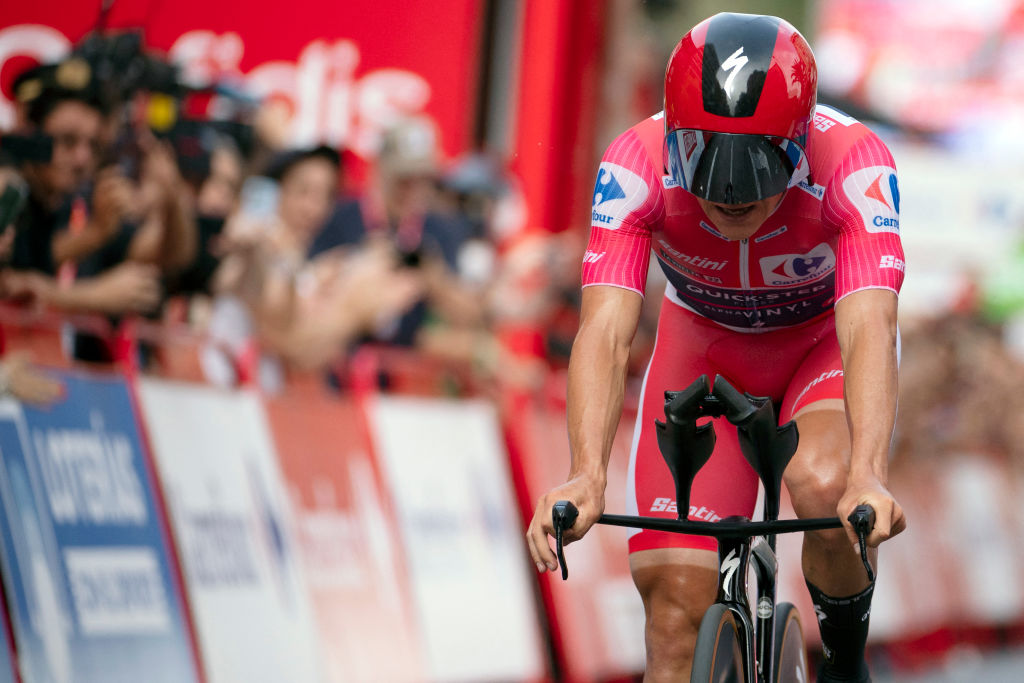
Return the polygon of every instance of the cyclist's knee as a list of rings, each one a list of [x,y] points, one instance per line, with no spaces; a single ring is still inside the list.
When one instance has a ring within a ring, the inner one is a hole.
[[[801,518],[834,516],[837,504],[846,490],[848,470],[844,463],[840,462],[821,463],[821,467],[802,467],[791,473],[787,471],[786,480],[787,486],[796,515]]]
[[[785,472],[785,482],[797,516],[803,518],[835,515],[836,506],[846,489],[849,470],[849,458],[847,442],[839,439],[821,438],[803,438],[798,450]]]
[[[820,410],[796,416],[800,434],[800,443],[796,453],[785,471],[785,482],[794,506],[794,510],[799,517],[835,516],[835,508],[845,491],[848,477],[850,456],[850,442],[845,413],[833,410]]]
[[[644,603],[646,615],[645,639],[647,648],[647,668],[650,675],[660,671],[666,674],[689,668],[692,658],[692,652],[702,616],[714,599],[718,571],[702,564],[692,565],[669,564],[633,568],[633,577]]]

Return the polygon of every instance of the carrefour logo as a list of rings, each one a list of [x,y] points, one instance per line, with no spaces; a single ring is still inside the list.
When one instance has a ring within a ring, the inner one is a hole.
[[[604,161],[600,165],[593,195],[592,225],[614,230],[620,227],[623,219],[642,205],[648,197],[649,187],[639,175],[617,164]]]
[[[596,207],[606,202],[625,197],[624,191],[611,170],[605,169],[602,164],[595,187],[593,198],[593,206]]]
[[[855,171],[845,178],[842,185],[844,193],[859,213],[867,230],[874,233],[883,232],[899,233],[900,194],[895,169],[887,166],[872,166]]]
[[[827,243],[821,243],[805,254],[787,254],[764,257],[760,259],[760,265],[765,284],[769,286],[788,286],[817,279],[833,271],[835,267],[836,259],[834,252]]]

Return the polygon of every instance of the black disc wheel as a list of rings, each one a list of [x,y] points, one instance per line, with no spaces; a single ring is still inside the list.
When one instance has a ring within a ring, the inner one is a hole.
[[[699,629],[694,652],[694,661],[691,676],[691,683],[742,683],[743,667],[741,642],[734,614],[724,605],[715,603],[704,615]]]
[[[779,603],[776,612],[774,630],[774,683],[808,683],[808,666],[805,646],[799,613],[792,603]]]

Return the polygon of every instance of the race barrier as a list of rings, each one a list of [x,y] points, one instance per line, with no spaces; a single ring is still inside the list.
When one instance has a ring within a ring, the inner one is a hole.
[[[425,644],[428,680],[444,681],[539,681],[545,677],[546,669],[530,571],[496,413],[491,405],[477,400],[449,400],[421,397],[376,396],[368,401],[367,414],[378,459],[395,507],[396,517],[408,563],[413,602]]]
[[[190,632],[159,498],[138,430],[127,382],[117,375],[60,373],[67,398],[42,411],[7,400],[0,403],[0,481],[3,577],[23,681],[85,681],[201,681],[192,650]]]
[[[15,666],[13,637],[10,631],[10,625],[8,622],[6,601],[0,595],[0,608],[2,608],[4,613],[4,619],[0,620],[0,637],[4,638],[0,646],[0,683],[15,683],[16,679]]]
[[[405,556],[389,500],[370,448],[370,441],[354,398],[331,393],[317,377],[290,381],[287,395],[266,398],[267,413],[293,509],[299,553],[303,561],[329,681],[417,681],[425,679],[425,655],[416,624]]]
[[[570,569],[570,580],[563,583],[560,573],[544,573],[539,580],[549,621],[560,677],[567,682],[614,680],[641,672],[644,666],[643,607],[629,573],[626,529],[595,525],[583,541],[569,545],[566,550],[566,561]],[[525,524],[532,517],[537,498],[549,489],[565,481],[570,463],[564,402],[556,396],[546,396],[539,400],[527,399],[518,402],[511,410],[515,417],[508,420],[508,436],[514,465],[520,472],[520,503]],[[633,415],[626,414],[617,432],[609,465],[609,485],[606,492],[606,511],[625,510],[625,482],[631,442]]]
[[[528,559],[522,536],[538,496],[565,478],[569,463],[563,386],[555,376],[549,389],[534,395],[473,398],[469,383],[425,362],[384,353],[358,359],[342,391],[319,376],[290,376],[281,394],[263,395],[253,388],[218,389],[202,383],[190,362],[172,363],[190,382],[121,370],[52,369],[65,388],[65,398],[44,409],[0,399],[0,562],[6,603],[4,643],[0,644],[0,681],[323,681],[629,681],[643,669],[643,608],[629,575],[625,529],[601,527],[567,549],[570,581],[552,572],[537,576]],[[1024,476],[1004,460],[986,454],[967,454],[915,468],[895,467],[891,481],[911,524],[903,537],[883,548],[872,625],[871,654],[878,660],[914,668],[967,642],[980,646],[1024,641],[1024,592],[1015,580],[1024,570]],[[799,537],[780,537],[780,598],[799,605],[812,647],[817,637],[800,570]],[[627,410],[613,446],[605,510],[622,512],[633,417]],[[7,334],[9,351],[27,343],[49,360],[60,335]],[[462,398],[441,397],[456,385]]]
[[[201,652],[211,683],[266,680],[322,681],[320,645],[296,543],[290,505],[259,398],[250,391],[227,391],[194,384],[143,378],[137,382],[142,417],[147,425],[186,579],[190,605],[196,621]]]

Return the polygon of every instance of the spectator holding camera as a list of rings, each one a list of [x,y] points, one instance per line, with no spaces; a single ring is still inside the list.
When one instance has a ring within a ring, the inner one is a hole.
[[[427,116],[401,116],[384,130],[369,186],[364,196],[340,203],[314,244],[314,249],[324,249],[341,244],[378,244],[396,254],[404,272],[418,282],[422,293],[417,302],[400,316],[381,317],[367,340],[401,346],[423,348],[430,345],[431,329],[474,326],[483,320],[482,292],[478,282],[461,281],[458,276],[460,251],[473,234],[465,216],[445,210],[439,200],[438,187],[442,177],[437,127]]]
[[[23,75],[14,83],[27,137],[50,151],[20,161],[19,168],[29,187],[29,198],[18,224],[12,259],[15,283],[44,303],[63,310],[116,314],[153,311],[161,299],[160,275],[185,265],[194,253],[194,224],[180,200],[181,178],[170,150],[146,133],[139,138],[141,176],[137,183],[123,174],[114,163],[100,169],[109,148],[105,143],[111,110],[86,61],[73,57],[59,64],[39,67]],[[77,269],[77,279],[59,285],[56,275],[65,263]]]

